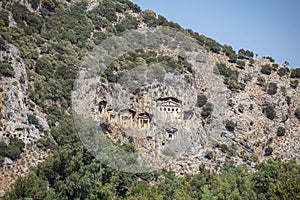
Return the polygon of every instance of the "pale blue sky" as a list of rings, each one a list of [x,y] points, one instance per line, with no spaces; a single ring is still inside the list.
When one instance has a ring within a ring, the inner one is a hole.
[[[259,57],[266,56],[272,56],[278,63],[282,64],[285,60],[289,61],[291,67],[300,67],[300,0],[209,0],[131,0],[143,9],[149,9],[153,10],[158,14],[165,16],[169,20],[179,23],[182,27],[191,29],[214,39],[221,44],[229,44],[236,50],[242,48],[250,50],[259,55]]]

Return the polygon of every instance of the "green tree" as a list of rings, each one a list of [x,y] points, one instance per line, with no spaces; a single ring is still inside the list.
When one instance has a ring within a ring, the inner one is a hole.
[[[276,83],[270,82],[272,83],[269,83],[267,88],[267,92],[269,95],[273,95],[277,93],[277,90],[278,88]]]
[[[269,146],[266,148],[265,149],[265,154],[263,155],[268,156],[272,155],[273,151],[273,148]]]
[[[271,62],[275,62],[274,58],[273,58],[270,56],[263,56],[263,58],[267,59]]]
[[[251,179],[251,177],[246,166],[244,165],[240,165],[236,167],[230,164],[225,163],[225,165],[227,165],[223,170],[221,174],[211,183],[211,190],[215,199],[243,199],[254,200],[258,198],[256,198],[254,183]]]
[[[37,199],[44,199],[47,195],[47,184],[46,182],[41,180],[37,177],[34,175],[30,175],[32,176],[27,176],[18,178],[14,184],[11,190],[7,195],[6,193],[6,199],[10,200],[30,198]]]
[[[228,130],[230,132],[234,132],[234,128],[235,130],[236,125],[233,121],[229,120],[226,120],[225,122],[225,126],[226,130]]]
[[[164,198],[161,194],[157,188],[153,187],[152,187],[144,182],[139,181],[137,184],[130,189],[130,194],[124,198],[127,200],[133,200],[144,199],[163,200]]]
[[[155,27],[157,25],[157,21],[156,14],[154,11],[150,10],[144,10],[142,14],[143,20],[145,23],[152,27]]]
[[[280,200],[299,199],[300,197],[300,178],[299,174],[300,170],[299,164],[298,166],[294,160],[287,162],[281,162],[280,165],[278,176],[276,183],[270,185],[269,191],[270,199],[275,200]]]
[[[237,60],[236,63],[238,68],[243,69],[245,68],[245,61],[241,60]]]
[[[279,170],[279,165],[280,161],[278,160],[269,159],[265,162],[261,163],[257,166],[257,172],[254,173],[252,178],[254,182],[254,189],[257,195],[258,199],[270,199],[270,189],[272,185],[273,184],[277,182]]]
[[[202,118],[206,119],[206,118],[210,117],[213,111],[213,107],[214,107],[212,103],[208,102],[207,102],[202,109],[202,110],[201,114]]]
[[[223,50],[225,54],[225,55],[229,57],[229,61],[235,63],[237,59],[237,57],[236,53],[230,45],[224,44],[223,46]]]
[[[0,20],[2,20],[3,24],[3,26],[8,27],[9,25],[9,13],[3,9],[2,8],[0,15]]]
[[[280,127],[277,128],[277,136],[284,136],[285,134],[285,128],[280,126]]]
[[[264,85],[266,81],[264,77],[262,76],[258,76],[257,79],[257,84],[261,86],[265,86]]]
[[[283,67],[284,68],[280,68],[277,72],[280,77],[281,77],[288,74],[289,72],[289,68]]]
[[[300,68],[295,68],[297,69],[292,69],[291,74],[291,78],[300,78]]]
[[[263,109],[264,114],[265,113],[267,118],[271,120],[273,120],[276,116],[276,112],[273,106],[270,105],[268,106],[267,107]]]
[[[25,148],[25,143],[21,140],[17,138],[13,137],[10,137],[9,140],[9,144],[7,145],[3,142],[1,140],[0,145],[0,156],[5,157],[7,157],[13,160],[17,159],[19,158],[21,153],[22,153],[24,146]]]
[[[240,59],[244,59],[245,57],[244,58],[246,51],[243,49],[239,49],[238,54],[238,58]]]
[[[210,49],[209,50],[215,53],[219,53],[221,50],[221,45],[214,40],[215,39],[207,38],[205,42],[206,46]]]
[[[168,20],[164,17],[162,15],[158,15],[157,24],[161,26],[166,26],[168,24]]]
[[[241,59],[246,59],[253,58],[254,54],[253,52],[248,50],[240,49],[238,52],[238,58]]]
[[[136,18],[128,14],[127,14],[125,18],[119,23],[115,26],[117,31],[120,32],[122,32],[126,30],[135,29],[138,27],[138,22]]]
[[[197,103],[198,107],[200,107],[204,106],[207,102],[208,99],[207,98],[204,94],[200,94],[202,95],[198,95],[197,98]]]
[[[270,65],[266,64],[267,65],[263,65],[261,68],[261,73],[268,75],[270,75],[272,71],[272,67]]]
[[[246,50],[245,55],[246,58],[253,58],[254,57],[254,53],[252,51]]]
[[[6,62],[1,62],[0,60],[0,80],[3,76],[8,77],[13,77],[15,74],[15,72],[13,68],[10,64]]]

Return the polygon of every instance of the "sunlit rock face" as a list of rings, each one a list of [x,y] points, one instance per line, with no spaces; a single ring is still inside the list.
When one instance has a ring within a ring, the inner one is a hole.
[[[14,182],[19,175],[25,175],[29,173],[29,168],[36,165],[45,159],[45,157],[48,153],[42,149],[37,148],[36,144],[39,139],[45,137],[49,131],[49,127],[45,116],[35,104],[28,99],[28,78],[24,62],[20,55],[20,50],[15,46],[7,43],[8,50],[4,51],[0,51],[0,60],[2,61],[4,57],[10,60],[9,64],[13,67],[14,72],[14,76],[10,77],[4,77],[0,78],[0,136],[0,141],[3,141],[9,145],[10,138],[16,138],[23,141],[25,143],[25,147],[19,159],[13,161],[5,157],[6,161],[1,168],[0,179],[0,193],[9,189],[10,184]],[[29,106],[29,101],[33,105]]]
[[[128,34],[129,42],[120,37],[114,38],[115,42],[104,44],[103,48],[96,49],[88,59],[78,76],[73,94],[73,104],[75,113],[89,119],[98,125],[103,134],[109,137],[116,145],[133,144],[139,152],[138,158],[140,162],[156,169],[169,168],[180,174],[197,172],[199,166],[202,162],[210,169],[218,170],[226,160],[230,159],[237,164],[244,163],[254,168],[259,160],[263,160],[269,158],[264,154],[267,147],[273,147],[273,157],[278,156],[287,160],[292,159],[299,160],[299,150],[295,147],[299,145],[299,120],[292,114],[299,106],[299,88],[291,88],[289,77],[285,76],[279,76],[275,71],[269,75],[261,74],[261,66],[266,64],[273,65],[266,59],[253,58],[254,62],[244,58],[245,68],[238,68],[235,63],[231,63],[225,55],[208,52],[188,39],[182,42],[184,37],[158,30],[159,35],[164,35],[164,41],[155,41],[162,39],[152,31],[149,38],[152,43],[146,45],[142,40],[136,49],[155,52],[155,56],[183,57],[192,67],[192,72],[184,71],[178,74],[173,66],[153,65],[146,65],[141,58],[139,61],[140,65],[123,72],[118,81],[112,82],[105,80],[100,74],[104,72],[107,65],[120,55],[133,50],[137,38],[147,38],[147,30],[141,29],[136,32]],[[238,74],[234,82],[221,75],[217,67],[217,63],[223,63]],[[211,112],[208,117],[203,114],[205,107],[197,107],[197,97],[204,94],[211,106]],[[265,109],[268,105],[272,105],[277,114],[273,120],[267,119]],[[268,85],[271,81],[277,83],[278,87],[277,93],[271,95],[267,93]],[[277,127],[286,127],[285,136],[277,136]],[[261,76],[266,80],[262,86],[258,82]],[[233,125],[230,129],[227,125],[228,121]],[[237,83],[244,87],[235,88]],[[287,97],[291,97],[288,104]]]

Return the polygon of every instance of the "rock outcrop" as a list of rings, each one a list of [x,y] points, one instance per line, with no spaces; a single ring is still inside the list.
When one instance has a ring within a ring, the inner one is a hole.
[[[25,175],[29,173],[29,168],[44,160],[46,152],[36,147],[36,144],[39,139],[48,135],[49,129],[45,114],[39,111],[36,105],[28,99],[28,80],[24,61],[21,59],[19,50],[14,45],[8,44],[8,50],[4,52],[2,50],[0,59],[1,61],[5,58],[14,69],[14,77],[2,77],[0,80],[0,112],[0,121],[3,126],[0,129],[0,140],[9,143],[10,137],[14,137],[22,140],[25,144],[24,152],[21,154],[21,158],[15,161],[8,162],[8,158],[6,158],[6,162],[3,163],[3,167],[0,168],[0,190],[7,191],[11,183],[20,175]],[[28,118],[35,118],[36,122],[34,123]],[[30,101],[31,105],[28,105]]]

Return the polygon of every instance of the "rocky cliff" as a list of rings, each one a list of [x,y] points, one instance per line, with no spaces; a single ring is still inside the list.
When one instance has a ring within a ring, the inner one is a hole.
[[[300,112],[299,89],[298,83],[300,75],[299,69],[293,69],[276,63],[270,58],[258,58],[241,51],[237,53],[225,45],[220,45],[214,40],[189,30],[185,30],[178,25],[151,11],[141,11],[139,7],[127,1],[90,1],[80,4],[81,1],[29,1],[0,1],[1,48],[0,53],[1,67],[9,70],[0,75],[0,141],[9,146],[12,136],[24,141],[25,146],[19,158],[14,160],[6,157],[1,168],[0,185],[1,192],[7,191],[11,183],[19,176],[28,174],[31,167],[42,161],[50,154],[49,143],[63,144],[64,133],[50,132],[58,127],[65,116],[70,116],[73,112],[88,118],[101,128],[101,133],[109,137],[116,145],[133,144],[140,154],[138,159],[146,165],[159,169],[165,168],[175,170],[179,175],[198,173],[200,164],[205,164],[207,168],[218,171],[226,161],[230,160],[236,164],[245,163],[252,169],[261,161],[271,157],[279,157],[285,160],[295,159],[299,163]],[[126,29],[135,30],[121,35]]]
[[[2,126],[0,128],[0,136],[1,140],[8,144],[9,144],[11,137],[17,138],[21,140],[25,143],[25,147],[24,152],[20,155],[20,159],[13,161],[11,161],[8,157],[1,168],[0,188],[6,190],[10,187],[9,186],[18,176],[28,174],[29,172],[29,168],[44,160],[46,153],[43,149],[37,148],[37,141],[42,138],[47,136],[49,132],[49,127],[47,123],[46,117],[32,101],[28,99],[28,79],[24,62],[20,57],[20,53],[17,47],[7,43],[7,50],[0,52],[1,56],[0,61],[7,61],[13,67],[14,73],[14,77],[3,77],[0,79],[1,91],[0,95],[1,107],[0,105],[1,116],[0,121]]]
[[[152,50],[146,49],[139,53],[139,61],[147,59],[146,53],[153,55],[159,60],[161,55],[177,59],[184,57],[191,64],[192,68],[191,72],[185,71],[179,73],[173,68],[175,63],[166,66],[161,63],[154,63],[139,62],[136,67],[123,74],[115,81],[107,80],[101,76],[101,69],[95,68],[91,63],[95,63],[98,57],[89,57],[77,82],[77,88],[74,92],[73,104],[76,114],[90,117],[97,123],[106,125],[104,132],[117,143],[124,144],[133,143],[141,154],[142,160],[152,167],[161,168],[167,168],[177,171],[178,174],[195,173],[202,162],[211,168],[218,169],[228,159],[237,164],[246,163],[253,169],[258,162],[270,157],[279,157],[285,160],[294,159],[299,160],[299,151],[297,147],[299,140],[299,119],[294,115],[299,105],[299,88],[290,84],[297,79],[290,77],[290,71],[296,70],[271,62],[268,58],[240,58],[238,63],[243,62],[242,66],[229,61],[229,58],[225,55],[207,52],[200,46],[197,50],[197,45],[189,44],[190,50],[185,49],[185,55],[180,55],[180,50],[171,50],[170,44],[166,43]],[[200,95],[204,95],[207,99],[205,106],[199,106],[197,101]],[[126,62],[114,64],[116,74],[119,73],[119,67],[126,66]],[[207,116],[204,112],[209,103],[213,108]],[[270,73],[263,72],[267,65],[271,69]],[[231,79],[226,73],[234,73],[236,77]],[[272,109],[274,116],[270,116],[268,109]],[[120,41],[122,47],[126,46],[126,42]],[[98,78],[89,74],[100,74]],[[146,32],[142,30],[137,31],[141,34]],[[145,34],[145,38],[154,36]],[[227,82],[229,77],[233,83]],[[165,34],[166,42],[168,39],[167,34]],[[161,69],[153,73],[154,69]],[[178,45],[179,49],[185,47]],[[97,51],[92,53],[97,56]]]

